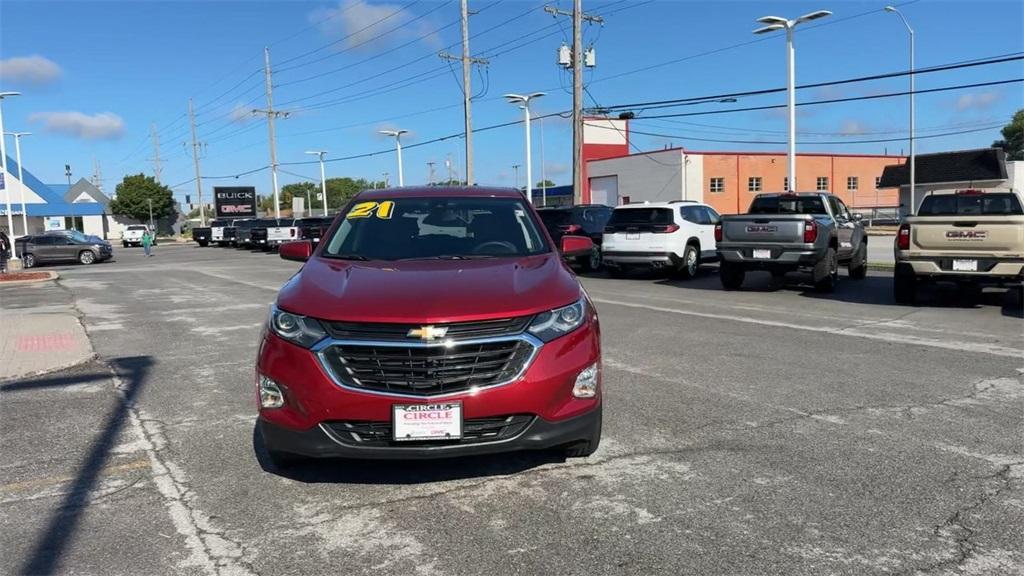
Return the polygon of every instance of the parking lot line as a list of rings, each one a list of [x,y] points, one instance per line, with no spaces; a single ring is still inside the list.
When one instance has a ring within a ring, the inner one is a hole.
[[[813,326],[727,314],[720,314],[687,310],[592,297],[593,302],[599,303],[697,317],[800,330],[843,336],[847,336],[903,344],[910,344],[943,349],[1016,358],[1021,358],[1024,354],[1022,350],[995,345],[960,341],[949,341],[901,334],[900,335],[876,332],[863,332],[856,327],[836,328],[824,326]]]

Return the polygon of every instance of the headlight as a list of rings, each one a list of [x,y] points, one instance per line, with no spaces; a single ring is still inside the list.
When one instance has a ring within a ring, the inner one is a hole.
[[[539,314],[534,319],[528,329],[529,332],[543,341],[547,342],[571,332],[578,328],[585,322],[586,308],[585,300],[581,299],[570,305]]]
[[[317,320],[278,309],[277,305],[272,305],[269,321],[269,327],[274,333],[282,338],[305,348],[310,348],[321,340],[326,337],[326,333]]]

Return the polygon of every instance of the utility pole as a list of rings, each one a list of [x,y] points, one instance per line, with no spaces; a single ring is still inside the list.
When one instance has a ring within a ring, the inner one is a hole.
[[[197,141],[195,120],[192,97],[189,100],[189,114],[194,163],[196,188],[202,226],[206,226],[205,206],[203,202],[199,155],[200,151],[200,143]]]
[[[155,230],[153,219],[152,203],[152,199],[148,197],[147,202],[148,200],[149,216],[150,226],[150,230]]]
[[[519,187],[519,169],[520,165],[515,163],[512,167],[514,172],[514,187],[518,189]]]
[[[583,188],[582,175],[583,117],[583,77],[584,57],[582,43],[582,22],[604,24],[604,19],[599,16],[585,14],[582,9],[582,0],[574,0],[574,10],[570,12],[545,5],[544,11],[557,16],[571,16],[573,24],[573,40],[571,64],[573,71],[573,192],[574,203],[578,204],[582,202],[582,192]]]
[[[99,161],[94,156],[94,173],[91,180],[93,185],[98,189],[102,191],[103,183],[102,173]]]
[[[269,47],[265,47],[265,86],[267,105],[266,110],[256,109],[252,110],[253,115],[262,114],[266,115],[268,123],[273,194],[274,199],[275,217],[280,219],[279,192],[278,183],[274,119],[278,117],[288,118],[289,112],[276,111],[273,109],[272,88],[272,75],[270,63],[270,56]]]
[[[431,161],[427,162],[428,168],[428,185],[433,185],[434,181],[435,171],[434,167],[437,162]]]
[[[447,185],[451,185],[453,178],[453,170],[451,154],[449,153],[446,160],[446,164],[447,172],[448,176]]]
[[[469,43],[469,35],[468,20],[470,13],[468,9],[468,0],[461,0],[462,48],[462,53],[461,57],[453,55],[447,52],[442,52],[438,54],[440,58],[451,61],[459,60],[462,64],[462,89],[464,96],[465,146],[466,168],[466,185],[473,185],[473,158],[472,135],[471,106],[471,64],[484,65],[489,64],[489,60],[470,56]]]
[[[151,126],[151,133],[154,149],[154,156],[151,160],[154,164],[154,176],[157,183],[161,183],[161,176],[162,170],[159,143],[159,137],[157,132],[157,128],[154,122]]]

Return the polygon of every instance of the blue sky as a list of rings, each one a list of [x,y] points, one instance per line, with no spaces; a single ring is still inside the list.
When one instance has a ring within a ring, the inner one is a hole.
[[[66,2],[5,0],[0,7],[0,87],[25,93],[4,101],[5,129],[33,131],[23,142],[24,164],[46,182],[63,182],[64,163],[72,164],[76,177],[92,175],[94,159],[100,163],[107,191],[127,173],[152,172],[151,123],[159,127],[164,180],[181,196],[195,191],[185,115],[189,96],[195,98],[204,177],[230,175],[268,165],[267,125],[247,112],[264,105],[261,50],[269,44],[274,67],[275,107],[293,113],[277,123],[279,162],[310,161],[304,150],[326,149],[330,158],[389,149],[392,143],[376,133],[380,128],[407,128],[406,146],[462,131],[461,91],[452,70],[435,53],[446,48],[459,54],[459,0],[373,0],[245,2]],[[586,74],[589,93],[603,106],[779,87],[786,81],[783,35],[753,36],[756,17],[770,14],[791,17],[822,8],[835,15],[797,30],[796,40],[798,84],[904,70],[908,62],[908,36],[897,16],[883,12],[884,2],[823,1],[803,2],[584,0],[584,11],[607,16],[603,27],[587,26],[584,39],[596,47],[598,67]],[[538,113],[560,112],[571,107],[570,77],[556,65],[556,48],[571,37],[569,20],[552,18],[537,0],[471,1],[471,52],[491,58],[489,66],[473,74],[475,128],[519,119],[522,113],[500,98],[506,92],[547,91],[535,107]],[[918,68],[1021,51],[1022,2],[1011,0],[993,2],[921,0],[901,3],[901,9],[916,30]],[[979,129],[984,131],[919,140],[919,152],[987,146],[1024,100],[1021,83],[918,95],[918,136]],[[802,108],[798,120],[800,151],[899,153],[907,143],[822,144],[907,137],[907,99],[900,97]],[[785,140],[785,115],[776,110],[633,122],[632,129],[666,136],[634,136],[638,149],[660,148],[669,144],[697,150],[783,150],[785,145],[738,143]],[[522,164],[522,125],[474,134],[478,182],[512,185],[512,164]],[[462,173],[463,140],[456,138],[405,150],[406,184],[423,183],[432,160],[440,178],[448,153]],[[1024,77],[1021,61],[917,76],[917,90]],[[544,122],[544,158],[548,178],[564,184],[569,180],[571,129],[567,121],[554,117]],[[906,90],[906,77],[798,92],[798,102]],[[396,171],[393,153],[328,164],[328,175],[373,178]],[[709,111],[784,103],[784,94],[742,98],[736,103],[693,106],[638,114]],[[249,184],[266,194],[271,187],[268,169],[238,179],[204,179],[205,191],[216,184]],[[284,166],[281,184],[319,176],[317,165]],[[535,179],[540,175],[540,129],[534,125]],[[571,10],[570,0],[549,0],[549,4]]]

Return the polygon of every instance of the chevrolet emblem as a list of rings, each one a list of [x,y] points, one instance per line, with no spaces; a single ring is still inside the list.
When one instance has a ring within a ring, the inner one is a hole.
[[[407,337],[416,338],[426,341],[442,338],[447,334],[448,327],[437,327],[432,325],[428,325],[417,328],[411,329],[407,332]]]

